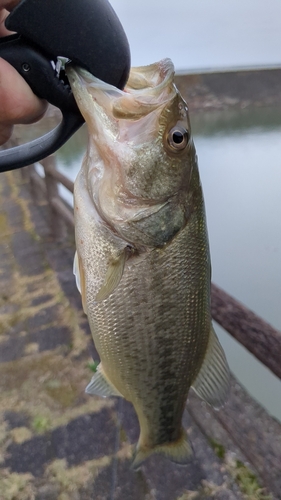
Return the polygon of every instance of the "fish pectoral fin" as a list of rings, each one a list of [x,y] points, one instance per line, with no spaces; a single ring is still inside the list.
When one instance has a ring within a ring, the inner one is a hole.
[[[109,262],[104,282],[101,287],[101,288],[97,294],[95,300],[98,301],[102,301],[108,298],[112,294],[119,284],[121,280],[128,255],[125,247],[116,257],[112,257]]]
[[[199,373],[192,385],[192,387],[197,394],[204,400],[216,409],[219,409],[225,402],[228,396],[230,380],[230,374],[228,364],[223,350],[212,325],[209,340],[209,342],[204,360]]]
[[[76,285],[79,292],[81,293],[81,281],[79,269],[78,257],[77,250],[75,253],[73,264],[73,273],[75,277],[76,281]]]
[[[123,397],[122,395],[107,378],[103,371],[101,363],[98,366],[97,371],[84,391],[89,394],[96,395],[104,397],[115,396]]]
[[[81,258],[80,259],[79,255],[77,251],[75,253],[73,265],[73,274],[75,275],[76,283],[77,288],[81,295],[82,299],[82,304],[84,312],[87,316],[86,303],[86,291],[85,276]]]
[[[180,438],[176,441],[155,446],[151,448],[143,447],[140,441],[138,444],[137,444],[133,458],[132,469],[137,470],[144,461],[150,456],[155,453],[160,454],[164,456],[169,459],[176,464],[185,465],[189,463],[192,453],[192,449],[188,441],[188,438],[185,430],[182,427]]]

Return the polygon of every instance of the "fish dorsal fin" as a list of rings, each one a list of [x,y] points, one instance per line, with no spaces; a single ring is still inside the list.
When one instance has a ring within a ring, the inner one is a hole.
[[[98,395],[104,397],[115,396],[119,396],[123,397],[122,395],[114,386],[108,379],[104,373],[102,367],[101,362],[98,366],[97,371],[87,386],[85,390],[86,393],[94,395]]]
[[[225,402],[227,398],[229,390],[230,376],[228,364],[224,352],[214,331],[213,326],[212,325],[209,340],[209,342],[204,360],[199,373],[192,385],[192,387],[197,394],[208,403],[216,409],[219,409]]]
[[[123,274],[124,268],[128,253],[127,253],[125,248],[115,258],[115,256],[110,259],[107,270],[105,278],[100,290],[97,294],[95,300],[98,301],[102,301],[109,297],[112,294],[119,284],[121,280]]]
[[[85,276],[83,267],[81,259],[77,251],[75,253],[73,267],[73,274],[75,275],[76,281],[76,285],[81,295],[82,299],[82,303],[83,309],[85,314],[87,314],[86,305],[86,291]]]

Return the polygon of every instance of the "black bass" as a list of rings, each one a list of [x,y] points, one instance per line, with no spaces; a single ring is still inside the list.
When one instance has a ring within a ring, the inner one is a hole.
[[[210,259],[203,196],[199,176],[196,152],[192,138],[187,106],[174,84],[174,66],[168,58],[156,64],[132,69],[124,92],[97,79],[82,69],[70,67],[68,75],[75,98],[88,127],[89,139],[86,155],[75,183],[74,202],[76,242],[75,273],[83,304],[101,362],[86,391],[93,394],[122,396],[133,404],[140,423],[140,435],[132,465],[137,468],[151,453],[161,453],[177,463],[185,464],[190,454],[190,447],[181,422],[190,386],[202,398],[215,408],[219,408],[225,401],[229,385],[229,372],[224,353],[212,326],[210,310]]]

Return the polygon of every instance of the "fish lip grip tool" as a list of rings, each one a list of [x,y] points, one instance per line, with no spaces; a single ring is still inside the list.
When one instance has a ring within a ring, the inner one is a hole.
[[[71,91],[66,75],[60,64],[61,60],[67,61],[84,68],[96,77],[121,89],[125,86],[130,71],[130,49],[124,30],[116,14],[107,0],[22,0],[7,17],[5,24],[10,31],[17,31],[15,35],[0,38],[0,56],[9,62],[22,76],[37,96],[46,100],[61,110],[63,119],[55,129],[34,141],[0,152],[0,172],[20,168],[36,162],[53,153],[67,141],[84,122]]]

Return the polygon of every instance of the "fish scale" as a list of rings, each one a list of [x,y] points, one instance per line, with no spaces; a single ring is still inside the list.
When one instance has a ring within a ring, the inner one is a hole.
[[[221,407],[227,395],[229,380],[228,366],[224,354],[212,327],[210,309],[210,258],[203,196],[199,176],[196,153],[191,137],[186,105],[171,83],[173,68],[168,59],[147,68],[138,68],[131,72],[148,75],[143,80],[145,86],[151,77],[150,85],[138,92],[127,87],[126,92],[121,92],[87,74],[83,88],[83,70],[71,70],[68,76],[86,119],[90,116],[89,129],[89,148],[76,181],[74,190],[76,243],[79,266],[76,270],[84,304],[95,344],[102,360],[86,391],[106,396],[119,395],[132,402],[140,422],[140,436],[135,453],[134,466],[138,467],[152,452],[162,453],[178,463],[187,463],[190,449],[181,421],[190,386],[213,407]],[[142,126],[140,109],[143,96],[151,102],[152,123],[155,128],[159,122],[159,130],[151,134],[147,127],[147,103],[144,107],[144,121]],[[135,118],[137,125],[134,130],[134,116],[130,108],[135,95],[139,108]],[[184,143],[172,145],[174,129]],[[121,99],[117,107],[119,118],[115,120],[113,110],[117,98]],[[149,177],[156,188],[147,185]],[[157,191],[157,199],[149,198]],[[117,127],[123,132],[118,137]],[[158,79],[152,76],[159,71]],[[123,133],[127,126],[129,134]],[[113,151],[117,158],[113,162]]]

